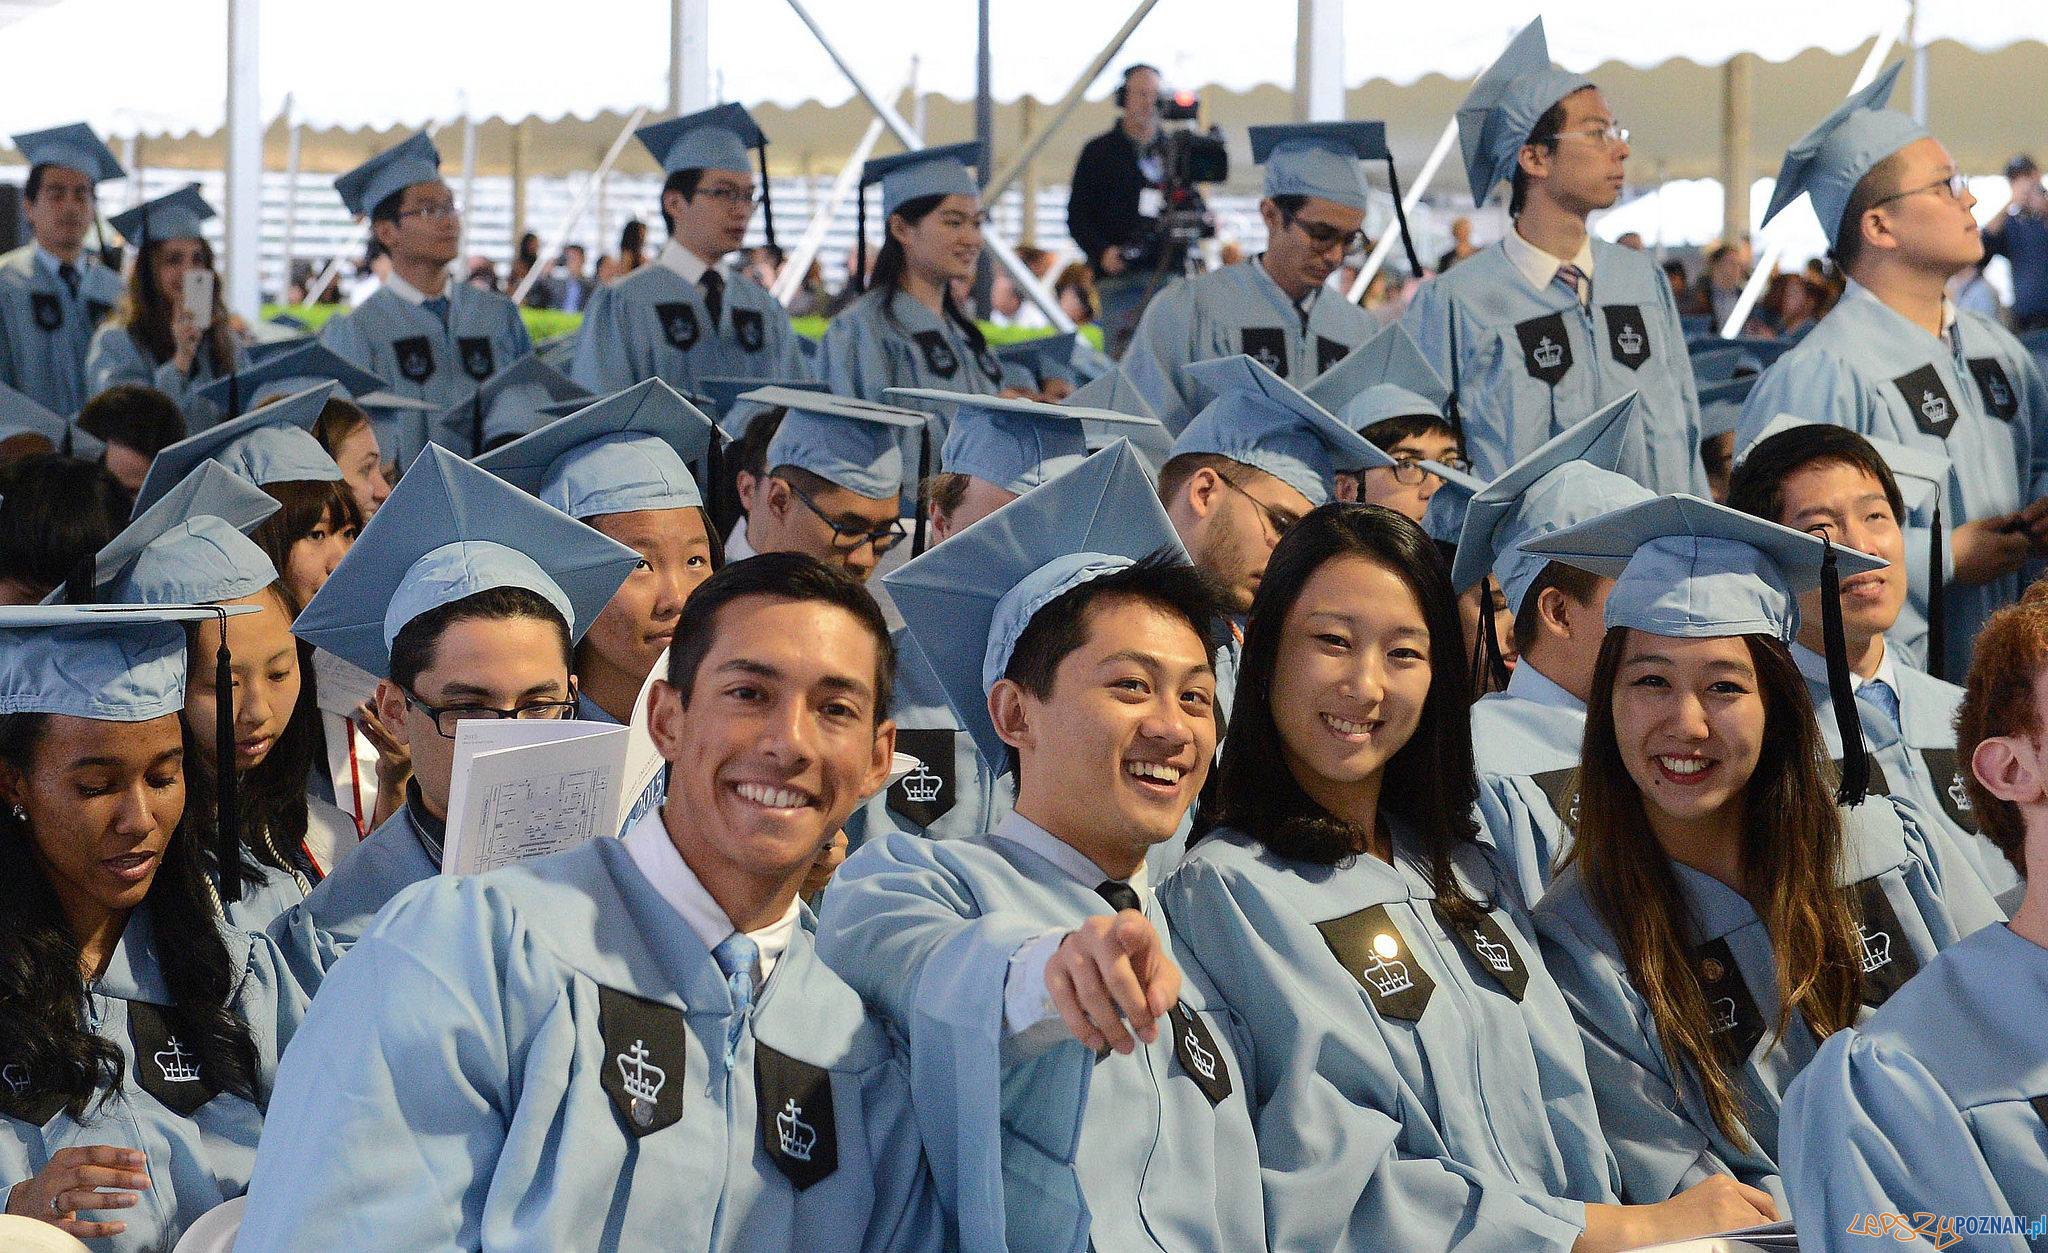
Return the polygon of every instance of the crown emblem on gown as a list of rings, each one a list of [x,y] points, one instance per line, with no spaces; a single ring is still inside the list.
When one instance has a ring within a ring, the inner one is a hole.
[[[173,1035],[168,1038],[166,1048],[157,1052],[153,1058],[165,1082],[197,1082],[201,1077],[196,1059],[184,1050],[178,1038]]]
[[[777,1137],[782,1153],[800,1162],[809,1162],[817,1139],[817,1130],[803,1119],[801,1107],[794,1098],[789,1098],[776,1118]]]

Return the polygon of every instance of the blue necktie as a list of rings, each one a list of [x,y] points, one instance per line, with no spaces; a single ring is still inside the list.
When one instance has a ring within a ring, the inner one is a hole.
[[[1873,678],[1861,685],[1856,692],[1857,697],[1866,700],[1882,712],[1887,719],[1890,727],[1896,734],[1900,728],[1900,704],[1897,694],[1891,686],[1882,680]]]
[[[719,944],[713,951],[712,956],[726,977],[735,1011],[727,1030],[726,1049],[726,1062],[729,1067],[736,1057],[739,1040],[754,1003],[755,993],[754,973],[759,957],[759,946],[744,934],[735,932]]]
[[[450,299],[446,296],[428,298],[422,302],[422,307],[431,313],[446,327],[448,323],[450,308]]]

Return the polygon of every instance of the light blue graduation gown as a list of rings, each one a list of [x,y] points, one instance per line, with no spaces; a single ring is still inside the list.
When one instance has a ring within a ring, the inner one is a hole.
[[[119,1096],[89,1106],[81,1122],[32,1091],[14,1091],[15,1078],[0,1066],[7,1090],[0,1099],[0,1193],[37,1173],[60,1149],[105,1144],[144,1151],[151,1185],[131,1209],[86,1212],[87,1219],[126,1221],[126,1233],[92,1241],[90,1247],[110,1253],[159,1253],[172,1247],[184,1229],[213,1207],[242,1194],[248,1185],[279,1058],[305,1014],[307,998],[287,972],[275,948],[264,936],[225,926],[221,931],[232,967],[230,1005],[249,1030],[257,1056],[257,1103],[213,1089],[194,1055],[172,1035],[164,1009],[173,1003],[158,963],[147,907],[133,910],[106,970],[85,999],[87,1021],[94,1033],[120,1050],[124,1075]]]
[[[1773,1034],[1780,1004],[1772,946],[1763,923],[1742,895],[1702,872],[1675,862],[1671,865],[1691,914],[1695,956],[1730,1056],[1743,1059],[1728,1070],[1745,1104],[1750,1145],[1735,1145],[1716,1126],[1695,1075],[1672,1075],[1648,1005],[1630,982],[1619,948],[1593,905],[1576,864],[1562,871],[1534,912],[1547,960],[1580,1022],[1603,1125],[1621,1173],[1623,1199],[1633,1203],[1658,1203],[1715,1174],[1729,1174],[1785,1202],[1778,1159],[1780,1105],[1789,1082],[1813,1059],[1818,1042],[1804,1020],[1794,1015],[1781,1038]],[[1924,831],[1905,805],[1876,796],[1844,812],[1844,884],[1860,898],[1863,914],[1864,1006],[1875,1008],[1940,951],[2003,916],[1971,866],[1939,833]]]
[[[690,283],[666,265],[650,263],[620,281],[597,288],[586,308],[569,374],[579,385],[602,396],[658,376],[686,395],[700,394],[699,379],[721,377],[807,379],[813,376],[802,355],[788,313],[767,290],[743,274],[721,269],[725,282],[721,314],[714,328],[700,286]]]
[[[1883,775],[1884,792],[1910,805],[1922,822],[1942,832],[1978,873],[1980,879],[2008,911],[2017,906],[2023,883],[2007,859],[1979,832],[1962,773],[1969,767],[1956,754],[1955,721],[1965,689],[1933,677],[1898,658],[1893,659],[1901,724],[1895,727],[1879,707],[1867,700],[1855,701],[1863,736],[1873,767]],[[1796,643],[1790,651],[1806,682],[1831,759],[1841,758],[1840,736],[1831,713],[1825,658]]]
[[[1498,241],[1421,285],[1402,322],[1457,396],[1472,473],[1482,479],[1495,478],[1562,430],[1631,391],[1639,393],[1637,415],[1616,470],[1655,492],[1711,495],[1698,451],[1701,436],[1697,393],[1683,330],[1668,283],[1652,256],[1593,239],[1592,308],[1586,309],[1558,283],[1534,290]]]
[[[214,426],[225,416],[222,408],[196,395],[199,389],[223,376],[214,367],[211,353],[205,344],[195,355],[192,373],[180,371],[172,361],[156,362],[126,326],[105,324],[93,336],[85,359],[86,395],[89,399],[118,384],[149,386],[171,397],[185,417],[189,434]],[[247,356],[239,341],[231,345],[233,367],[238,372],[248,367]]]
[[[868,801],[850,816],[846,826],[850,849],[858,849],[866,840],[894,830],[936,838],[963,838],[989,832],[1014,803],[1014,781],[1006,770],[1000,775],[981,759],[971,736],[959,727],[944,692],[921,648],[907,629],[893,631],[897,663],[890,716],[897,725],[896,750],[919,758],[923,766]]]
[[[1028,1251],[1248,1250],[1264,1247],[1261,1198],[1234,1023],[1186,963],[1156,902],[1145,910],[1183,966],[1181,1004],[1192,1017],[1162,1019],[1156,1043],[1098,1057],[1070,1036],[1036,1054],[1004,1030],[1004,989],[1011,954],[1041,933],[1070,930],[1111,908],[1098,894],[1028,848],[995,836],[939,841],[893,832],[870,842],[843,864],[825,894],[818,951],[907,1040],[916,1114],[943,1202],[956,1219],[962,1249]],[[1178,1051],[1194,1024],[1203,1065],[1212,1065],[1225,1093],[1215,1106]]]
[[[316,994],[331,966],[356,943],[376,916],[405,887],[440,874],[441,827],[419,810],[415,787],[409,785],[407,801],[343,860],[306,898],[278,915],[267,928],[301,985]]]
[[[942,1248],[944,1226],[919,1149],[903,1063],[853,993],[816,959],[806,914],[727,1059],[727,1028],[736,1011],[723,974],[696,934],[638,869],[623,841],[596,838],[565,852],[477,876],[436,878],[395,900],[326,983],[280,1073],[241,1231],[242,1247],[285,1250],[484,1249],[924,1250]]]
[[[621,828],[621,834],[646,814],[660,808],[666,796],[667,774],[665,769],[652,779],[636,800]],[[577,697],[576,719],[583,721],[612,725],[622,725],[586,694],[579,690]]]
[[[0,380],[60,415],[76,415],[90,394],[86,381],[86,358],[95,331],[121,299],[122,285],[119,276],[83,252],[79,258],[80,286],[75,298],[58,276],[54,263],[46,265],[38,258],[38,246],[31,243],[0,256]]]
[[[300,879],[291,872],[259,861],[245,854],[244,863],[258,876],[256,882],[245,885],[240,900],[223,902],[228,922],[237,928],[252,932],[262,932],[276,918],[304,900],[308,894]]]
[[[1947,527],[2015,511],[2048,493],[2048,441],[2037,428],[2048,419],[2048,386],[2033,358],[2007,331],[1980,315],[1960,311],[1947,337],[1935,337],[1852,283],[1849,292],[1800,342],[1760,376],[1744,406],[1736,440],[1738,451],[1754,441],[1763,427],[1780,413],[1832,424],[1948,457],[1953,467],[1942,516]],[[1966,675],[1975,637],[1993,611],[2018,599],[2022,577],[2016,573],[1982,585],[1945,584],[1946,675]],[[1925,523],[1906,535],[1911,587],[1906,611],[1889,636],[1911,649],[1926,637],[1927,589]]]
[[[1270,277],[1258,255],[1244,261],[1173,282],[1147,305],[1122,362],[1133,384],[1171,433],[1178,434],[1211,398],[1182,373],[1188,363],[1242,354],[1252,357],[1301,389],[1375,334],[1380,326],[1364,309],[1346,300],[1343,293],[1326,286],[1309,294],[1305,314]]]
[[[1871,1214],[2020,1215],[2034,1222],[2048,1212],[2048,1049],[2040,1030],[2048,1018],[2048,952],[2001,926],[1988,926],[1938,956],[1876,1015],[1828,1040],[1785,1098],[1782,1138],[1787,1184],[1801,1232],[1817,1246],[1850,1247],[1864,1243],[1846,1234]],[[2039,1246],[2019,1234],[1957,1230],[1961,1242],[1916,1244],[1968,1253],[2020,1253]]]
[[[918,387],[987,395],[997,394],[1005,385],[1003,364],[986,344],[978,353],[958,325],[905,294],[876,287],[832,319],[821,344],[816,369],[832,394],[926,410],[935,416],[926,427],[934,460],[945,442],[953,406],[949,403],[894,398],[883,394],[888,387]],[[912,475],[940,470],[937,464],[920,466],[920,437],[916,429],[899,432],[905,475],[904,508],[907,516],[915,509]]]
[[[1586,718],[1585,705],[1538,670],[1526,658],[1512,670],[1507,689],[1484,696],[1472,708],[1471,733],[1480,786],[1479,805],[1485,831],[1512,870],[1525,906],[1539,901],[1570,845],[1576,806],[1576,781]]]
[[[414,304],[383,286],[354,310],[335,316],[324,327],[319,338],[336,354],[382,378],[390,392],[445,408],[470,399],[485,380],[532,350],[532,342],[516,306],[505,296],[450,279],[443,293],[450,300],[447,323],[423,306]],[[402,465],[420,450],[410,446],[398,448]],[[380,445],[389,447],[385,428],[379,427]]]

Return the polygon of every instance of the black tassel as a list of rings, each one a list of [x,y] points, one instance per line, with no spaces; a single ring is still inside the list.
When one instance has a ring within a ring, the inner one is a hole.
[[[471,458],[478,456],[484,451],[484,407],[482,399],[482,389],[480,385],[473,394],[471,406]]]
[[[97,592],[95,586],[96,554],[88,554],[81,558],[63,584],[61,603],[69,605],[88,605],[97,603]]]
[[[1945,679],[1945,572],[1945,541],[1940,501],[1937,493],[1929,541],[1929,559],[1928,628],[1926,650],[1926,670],[1937,679]]]
[[[916,557],[925,551],[927,536],[927,518],[928,508],[927,491],[928,469],[931,459],[931,440],[929,419],[919,427],[919,458],[915,492],[916,514],[914,523],[912,556]]]
[[[1401,189],[1394,160],[1389,154],[1386,163],[1396,218],[1401,230],[1401,241],[1411,266],[1411,274],[1418,279],[1423,275],[1422,263],[1416,251],[1403,206]]]
[[[239,803],[235,765],[235,716],[232,662],[226,634],[226,610],[218,610],[221,636],[215,660],[217,821],[216,832],[217,871],[223,900],[240,901],[242,894],[240,867]]]
[[[1458,316],[1454,307],[1449,311],[1448,326],[1450,340],[1448,358],[1450,372],[1449,391],[1445,406],[1445,416],[1453,431],[1460,455],[1469,459],[1472,454],[1466,444],[1459,403],[1460,381],[1460,367],[1458,333]]]
[[[853,245],[854,261],[854,282],[856,291],[865,291],[867,287],[865,212],[867,185],[862,185],[856,191],[856,233]]]
[[[765,137],[763,141],[755,150],[758,157],[761,181],[761,200],[764,216],[764,226],[767,245],[771,249],[778,249],[772,204],[772,199],[766,153]]]
[[[1842,745],[1842,760],[1837,802],[1844,807],[1860,803],[1868,793],[1870,777],[1869,763],[1852,687],[1840,601],[1840,579],[1836,549],[1823,531],[1819,533],[1824,545],[1822,567],[1822,605],[1824,644],[1831,702]]]
[[[241,415],[241,403],[239,373],[233,369],[233,364],[231,359],[228,382],[229,404],[227,420],[233,420]]]

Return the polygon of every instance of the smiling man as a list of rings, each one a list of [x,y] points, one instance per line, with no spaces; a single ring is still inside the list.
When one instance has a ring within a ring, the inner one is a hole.
[[[946,1232],[919,1146],[904,1064],[855,994],[817,959],[798,888],[855,803],[887,778],[894,738],[886,709],[892,659],[882,615],[858,581],[798,555],[772,555],[737,564],[703,584],[685,606],[649,728],[672,773],[669,799],[624,834],[477,877],[438,877],[395,900],[325,985],[273,1096],[241,1238],[264,1248],[656,1248],[727,1250],[939,1250]]]
[[[1217,740],[1213,626],[1220,608],[1207,581],[1185,563],[1131,448],[1120,443],[994,514],[885,579],[958,717],[985,758],[1017,776],[1016,808],[982,836],[939,841],[898,833],[870,842],[845,863],[825,897],[819,952],[907,1040],[916,1113],[943,1200],[967,1249],[1221,1250],[1263,1247],[1265,1228],[1246,1098],[1221,1002],[1179,960],[1145,866],[1148,850],[1172,838],[1206,778]]]

